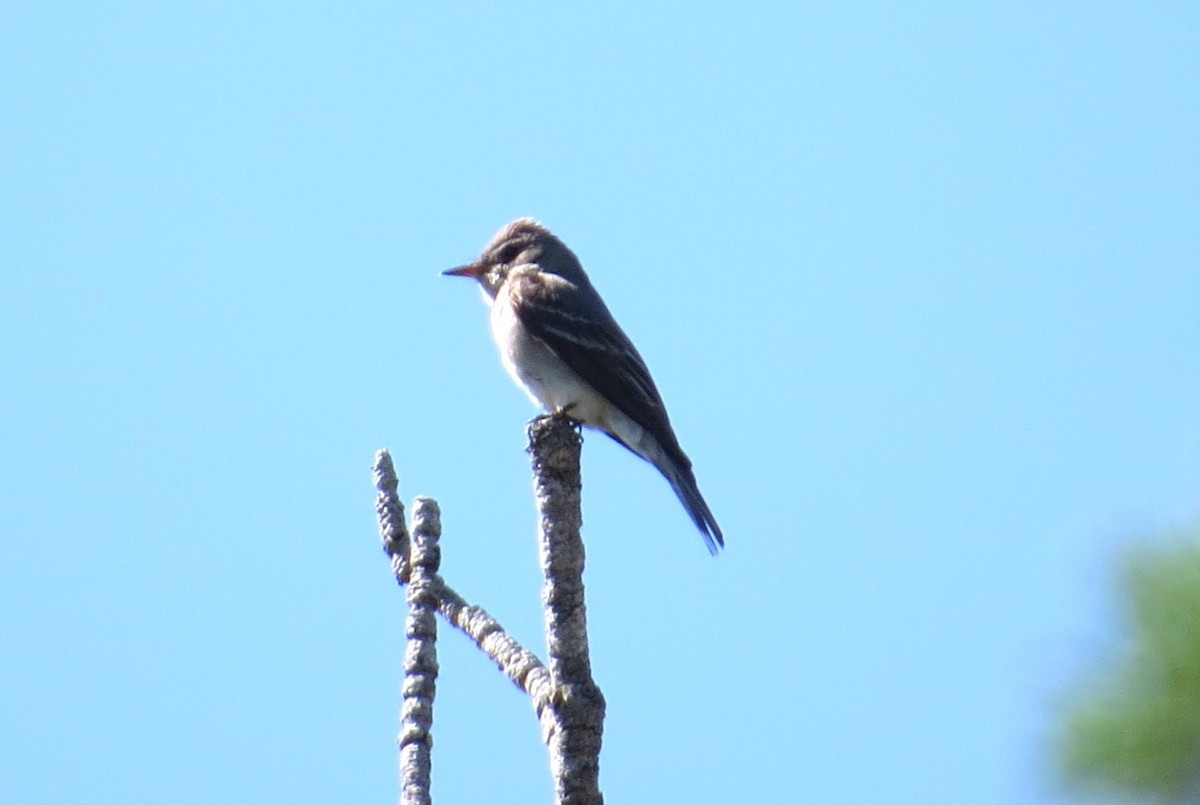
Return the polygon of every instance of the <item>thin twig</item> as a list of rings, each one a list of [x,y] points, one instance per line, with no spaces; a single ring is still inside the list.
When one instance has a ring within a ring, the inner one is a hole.
[[[439,611],[448,622],[466,634],[497,666],[516,685],[531,696],[540,716],[542,707],[540,703],[548,702],[552,690],[550,672],[536,655],[526,649],[505,631],[502,625],[482,607],[469,604],[456,592],[442,581],[439,590]]]
[[[379,450],[376,454],[373,469],[373,478],[377,491],[376,508],[382,546],[391,559],[394,574],[399,584],[407,584],[409,577],[409,547],[410,539],[404,518],[404,508],[397,494],[398,481],[390,453],[386,450]]]

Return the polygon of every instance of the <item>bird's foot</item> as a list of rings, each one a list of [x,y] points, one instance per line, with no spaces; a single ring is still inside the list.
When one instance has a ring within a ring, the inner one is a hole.
[[[583,423],[570,415],[570,411],[576,406],[576,402],[572,402],[550,413],[540,415],[533,421],[538,422],[550,419],[563,419],[568,421],[576,430],[582,432]]]

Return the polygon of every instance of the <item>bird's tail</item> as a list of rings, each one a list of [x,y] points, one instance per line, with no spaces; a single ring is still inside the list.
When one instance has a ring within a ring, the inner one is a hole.
[[[678,446],[671,433],[672,449],[665,448],[659,439],[631,420],[624,420],[625,427],[605,429],[606,434],[656,467],[668,481],[680,501],[702,535],[711,554],[715,556],[724,545],[723,535],[713,515],[698,488],[690,461]]]
[[[723,534],[712,513],[700,492],[689,460],[684,455],[672,456],[660,450],[658,455],[649,458],[669,482],[673,490],[704,538],[710,552],[715,556],[724,544]]]

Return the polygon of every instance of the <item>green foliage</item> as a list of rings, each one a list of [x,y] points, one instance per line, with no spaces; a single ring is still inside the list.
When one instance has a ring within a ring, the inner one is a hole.
[[[1074,702],[1064,721],[1060,759],[1069,781],[1084,788],[1114,789],[1173,802],[1193,802],[1200,799],[1200,532],[1171,545],[1143,547],[1128,556],[1122,569],[1131,629],[1129,649],[1097,683],[1087,686]]]

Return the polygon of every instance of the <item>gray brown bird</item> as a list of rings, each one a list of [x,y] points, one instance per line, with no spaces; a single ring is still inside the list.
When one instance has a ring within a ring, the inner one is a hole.
[[[610,313],[573,252],[537,221],[524,217],[505,226],[491,240],[476,261],[443,273],[478,279],[490,308],[491,331],[509,375],[539,404],[552,413],[563,413],[584,425],[601,431],[655,466],[665,476],[714,555],[724,542],[722,533],[699,490],[691,466],[674,433],[660,395],[641,356]]]

